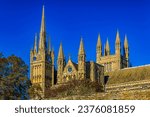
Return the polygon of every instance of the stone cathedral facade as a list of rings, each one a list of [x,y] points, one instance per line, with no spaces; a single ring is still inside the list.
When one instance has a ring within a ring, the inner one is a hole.
[[[73,79],[80,80],[86,79],[90,79],[91,81],[102,82],[104,78],[104,73],[113,71],[128,67],[129,65],[129,57],[128,46],[127,37],[125,37],[124,46],[124,55],[121,55],[121,45],[120,41],[119,32],[117,32],[115,49],[116,49],[114,56],[110,54],[110,49],[108,39],[104,50],[104,56],[102,56],[102,46],[100,36],[99,34],[96,49],[96,62],[92,61],[86,61],[86,53],[84,47],[83,39],[81,37],[78,54],[78,63],[73,62],[70,57],[67,63],[64,56],[64,54],[62,44],[60,44],[57,60],[57,70],[55,69],[54,60],[54,50],[51,49],[49,40],[47,44],[47,38],[45,25],[44,6],[43,7],[42,16],[40,33],[39,36],[35,35],[34,47],[31,49],[30,54],[30,77],[32,84],[39,84],[42,88],[42,94],[45,95],[45,91],[55,84],[61,84]],[[38,42],[37,44],[37,40],[39,40]]]

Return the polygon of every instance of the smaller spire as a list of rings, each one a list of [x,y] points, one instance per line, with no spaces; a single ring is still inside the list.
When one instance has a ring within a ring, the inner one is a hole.
[[[117,28],[116,40],[116,44],[120,43],[120,41],[119,30]]]
[[[83,38],[81,37],[80,45],[78,54],[80,55],[81,54],[85,54],[84,46],[83,42]]]
[[[106,50],[110,50],[108,38],[107,39],[106,46]]]
[[[60,43],[59,51],[58,56],[58,58],[63,58],[64,56],[62,45],[62,43]]]
[[[108,38],[107,37],[106,48],[106,55],[110,55],[110,50]]]
[[[98,34],[97,47],[101,47],[102,45],[101,46],[101,41],[100,34]]]
[[[127,35],[125,35],[124,46],[124,48],[128,48],[128,44]]]
[[[35,34],[34,47],[34,52],[37,52],[37,33]]]

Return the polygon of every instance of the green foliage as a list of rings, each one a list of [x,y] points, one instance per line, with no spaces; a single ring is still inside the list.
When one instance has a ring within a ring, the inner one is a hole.
[[[21,58],[17,57],[14,55],[7,57],[7,58],[2,55],[2,52],[0,55],[0,99],[29,99],[28,94],[27,92],[30,85],[31,84],[27,76],[28,72],[28,67],[25,63]]]
[[[67,83],[63,84],[60,85],[50,89],[51,90],[46,91],[47,95],[46,93],[47,97],[52,98],[58,98],[58,99],[63,97],[72,96],[77,96],[77,95],[81,96],[90,95],[94,93],[95,92],[102,92],[103,90],[103,86],[100,84],[96,82],[92,82],[89,80],[73,80],[69,81]]]

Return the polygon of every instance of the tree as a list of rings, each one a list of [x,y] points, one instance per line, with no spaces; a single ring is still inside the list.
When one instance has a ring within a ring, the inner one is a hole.
[[[5,58],[1,52],[0,54],[0,99],[28,99],[29,97],[28,92],[28,88],[29,88],[31,84],[29,79],[28,78],[28,67],[22,59],[14,55],[12,55],[6,58],[6,56]]]

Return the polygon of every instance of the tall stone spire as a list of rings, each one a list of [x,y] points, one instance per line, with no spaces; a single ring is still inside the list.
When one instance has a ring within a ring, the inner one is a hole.
[[[99,63],[100,63],[100,58],[102,55],[102,45],[100,37],[100,33],[98,36],[98,37],[96,49],[96,62]]]
[[[44,6],[43,4],[42,14],[41,27],[40,32],[46,32],[45,29],[45,15]]]
[[[59,49],[58,58],[64,58],[63,47],[62,49],[62,44],[61,42]]]
[[[38,52],[37,51],[37,34],[35,34],[34,47],[34,53]]]
[[[110,55],[110,50],[108,38],[107,37],[106,48],[106,55]]]
[[[80,55],[83,54],[84,56],[85,53],[83,41],[82,36],[81,38],[80,45],[78,54]]]
[[[46,45],[46,34],[45,21],[44,8],[44,7],[43,5],[42,14],[41,26],[40,33],[40,39],[39,46],[39,50],[44,49],[45,51]]]

